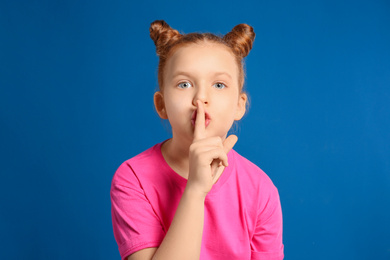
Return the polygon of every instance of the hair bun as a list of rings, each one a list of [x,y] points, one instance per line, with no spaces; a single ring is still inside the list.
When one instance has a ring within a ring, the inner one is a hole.
[[[152,22],[149,31],[150,29],[150,36],[153,41],[154,41],[156,48],[156,53],[160,56],[165,54],[169,47],[171,45],[175,42],[180,39],[182,35],[176,30],[171,28],[164,20],[157,20],[153,22]]]
[[[227,44],[231,47],[236,55],[238,55],[243,58],[247,56],[252,48],[255,37],[255,33],[254,32],[253,27],[250,26],[246,24],[239,24],[234,27],[231,32],[227,33],[223,38]]]

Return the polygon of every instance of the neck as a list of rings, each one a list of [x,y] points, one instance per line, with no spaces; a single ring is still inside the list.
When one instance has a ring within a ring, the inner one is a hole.
[[[167,163],[176,173],[185,178],[188,179],[189,167],[189,147],[191,143],[186,144],[174,137],[164,143],[161,148],[162,154],[164,158]]]

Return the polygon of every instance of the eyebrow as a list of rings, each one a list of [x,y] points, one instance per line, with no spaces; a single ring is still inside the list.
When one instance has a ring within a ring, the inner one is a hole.
[[[179,71],[173,74],[173,78],[180,76],[192,77],[191,73],[186,72],[182,71]],[[216,76],[226,76],[230,79],[232,79],[232,76],[229,74],[225,72],[216,72],[212,75],[215,77]]]

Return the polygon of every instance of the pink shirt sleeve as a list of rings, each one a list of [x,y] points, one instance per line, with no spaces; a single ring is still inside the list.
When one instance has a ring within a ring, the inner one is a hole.
[[[111,203],[112,219],[114,235],[118,245],[120,254],[122,259],[126,259],[131,254],[145,248],[158,247],[162,241],[165,235],[160,221],[153,209],[142,187],[127,160],[119,167],[114,176],[111,187]]]
[[[284,257],[284,247],[282,241],[282,214],[280,200],[277,188],[273,185],[269,185],[266,193],[261,194],[267,198],[264,198],[257,217],[255,230],[252,238],[251,247],[251,260],[282,260]]]

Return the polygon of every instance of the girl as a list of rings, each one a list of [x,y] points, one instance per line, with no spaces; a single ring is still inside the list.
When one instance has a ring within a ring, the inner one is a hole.
[[[155,146],[125,162],[118,168],[112,182],[111,192],[113,229],[122,259],[136,260],[213,259],[283,259],[282,228],[282,216],[278,192],[266,173],[231,149],[237,141],[237,136],[227,134],[233,123],[241,119],[245,113],[247,96],[243,90],[244,76],[242,59],[248,55],[255,37],[252,27],[245,24],[236,25],[231,32],[222,37],[207,33],[180,34],[163,21],[156,21],[151,24],[150,35],[155,44],[159,60],[158,74],[159,90],[154,96],[154,102],[158,115],[164,119],[168,119],[172,129],[172,138]]]

